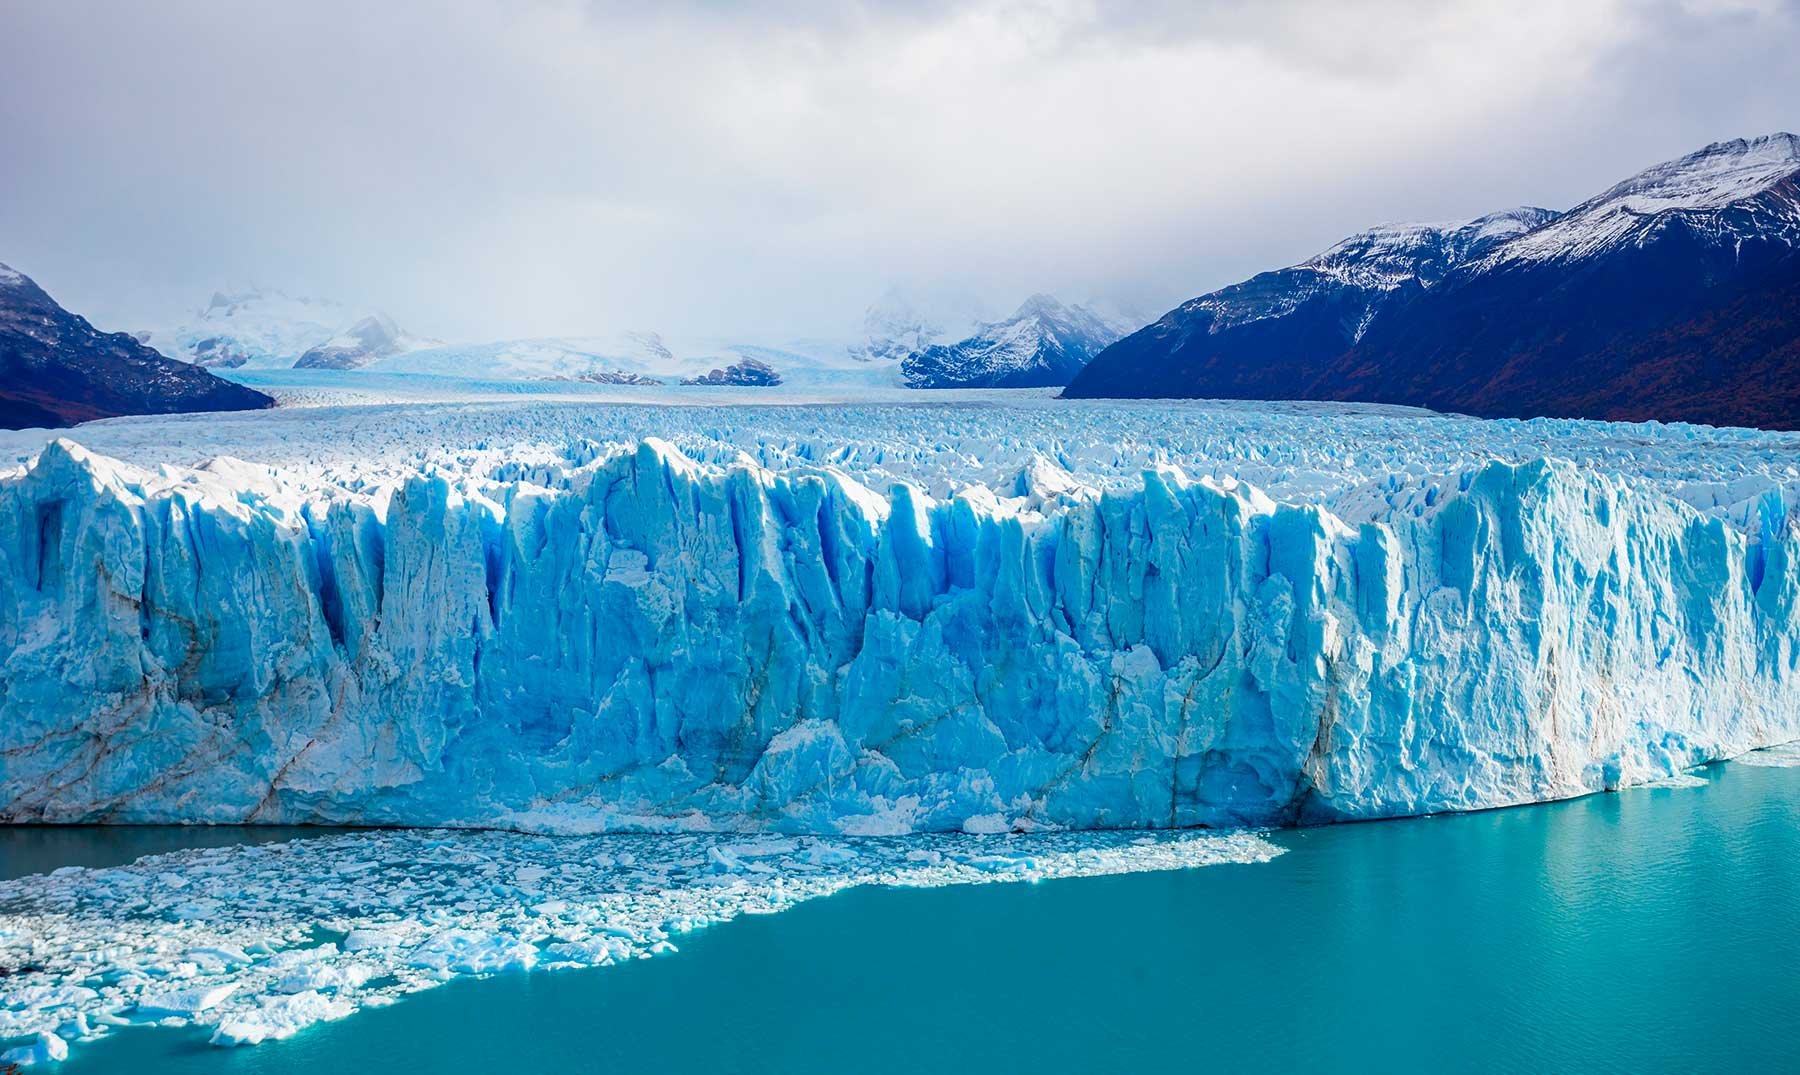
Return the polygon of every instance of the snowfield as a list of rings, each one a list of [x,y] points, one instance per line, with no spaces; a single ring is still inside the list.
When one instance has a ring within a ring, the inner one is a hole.
[[[1108,489],[1141,483],[1144,470],[1176,466],[1189,477],[1247,481],[1278,500],[1318,504],[1353,522],[1421,511],[1465,473],[1491,461],[1521,463],[1549,457],[1663,493],[1754,534],[1763,497],[1778,491],[1790,506],[1800,506],[1800,434],[1682,425],[1472,419],[1395,406],[1299,402],[1057,400],[1054,389],[919,391],[881,387],[784,385],[778,388],[604,386],[282,369],[237,375],[243,382],[280,400],[276,411],[134,417],[85,424],[75,431],[0,430],[0,474],[25,464],[58,436],[134,466],[199,468],[223,456],[277,469],[284,485],[303,496],[398,483],[417,471],[502,472],[522,462],[560,466],[598,450],[623,450],[647,437],[660,437],[694,460],[724,466],[747,461],[771,469],[831,469],[874,489],[905,481],[941,498],[978,485],[1007,496],[1025,470],[1062,470],[1076,483]]]

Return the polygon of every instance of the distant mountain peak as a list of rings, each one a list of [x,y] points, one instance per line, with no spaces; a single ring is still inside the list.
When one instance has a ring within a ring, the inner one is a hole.
[[[1800,174],[1800,138],[1785,131],[1759,137],[1716,142],[1686,155],[1643,170],[1568,211],[1550,225],[1497,249],[1486,259],[1488,267],[1548,260],[1568,261],[1594,257],[1618,246],[1641,244],[1674,219],[1703,221],[1702,229],[1750,235],[1766,230],[1770,225],[1800,230],[1800,203],[1790,186],[1788,195],[1768,197],[1776,187]],[[1735,220],[1721,216],[1741,209],[1755,217]]]
[[[294,364],[295,369],[357,369],[393,355],[430,346],[437,342],[415,338],[406,333],[387,314],[373,313],[363,317],[330,339],[305,351]]]
[[[1352,235],[1297,266],[1323,272],[1355,285],[1386,290],[1415,279],[1429,285],[1456,266],[1558,217],[1555,211],[1525,205],[1462,221],[1389,223]]]
[[[1065,385],[1095,354],[1135,326],[1120,324],[1082,306],[1068,306],[1050,294],[1036,293],[1025,300],[1010,319],[981,324],[971,336],[956,342],[930,346],[907,356],[901,363],[903,382],[914,388],[1047,387]]]
[[[1571,211],[1571,215],[1619,204],[1637,214],[1675,209],[1717,209],[1760,194],[1776,183],[1800,170],[1800,138],[1784,132],[1753,138],[1713,143],[1692,153],[1645,169]]]
[[[848,349],[852,357],[862,361],[896,363],[933,345],[964,338],[992,316],[986,306],[973,296],[947,288],[923,289],[892,285],[864,313],[862,341]]]
[[[1040,292],[1030,296],[1020,305],[1014,315],[1014,319],[1021,319],[1033,317],[1058,317],[1067,315],[1070,309],[1052,295]]]
[[[328,340],[359,318],[356,311],[328,299],[298,298],[272,287],[229,287],[215,291],[206,305],[176,324],[150,331],[149,342],[174,358],[216,368],[291,366],[303,352]]]
[[[378,346],[395,342],[401,334],[400,329],[393,319],[382,313],[375,313],[362,318],[344,331],[343,335],[369,346]]]

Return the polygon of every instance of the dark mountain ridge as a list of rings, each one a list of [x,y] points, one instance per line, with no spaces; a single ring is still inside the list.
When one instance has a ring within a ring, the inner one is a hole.
[[[1347,241],[1316,259],[1195,299],[1101,353],[1070,385],[1067,396],[1287,398],[1399,403],[1492,417],[1575,417],[1800,428],[1800,139],[1784,134],[1717,144],[1642,172],[1564,214],[1549,214],[1487,244],[1476,244],[1437,273],[1428,258],[1416,272],[1388,274],[1392,286],[1376,290],[1356,282],[1369,260]],[[1249,292],[1267,293],[1249,316],[1220,317]],[[1335,277],[1319,269],[1335,251],[1340,271]]]
[[[59,427],[117,415],[255,409],[274,405],[267,395],[222,379],[197,366],[163,356],[127,333],[101,333],[82,317],[66,311],[25,275],[0,263],[0,428]]]

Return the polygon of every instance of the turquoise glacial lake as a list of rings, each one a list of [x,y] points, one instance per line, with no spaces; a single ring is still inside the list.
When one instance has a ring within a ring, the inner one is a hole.
[[[1269,863],[1019,885],[926,889],[858,889],[772,916],[749,917],[683,937],[678,955],[597,970],[521,973],[461,981],[306,1031],[289,1041],[233,1051],[206,1046],[203,1034],[133,1029],[78,1048],[62,1074],[408,1072],[504,1073],[1442,1071],[1795,1070],[1800,1058],[1800,769],[1730,765],[1706,769],[1704,788],[1638,789],[1545,806],[1277,833],[1288,853]],[[0,860],[9,867],[120,861],[188,839],[232,838],[218,831],[16,829],[0,835]]]

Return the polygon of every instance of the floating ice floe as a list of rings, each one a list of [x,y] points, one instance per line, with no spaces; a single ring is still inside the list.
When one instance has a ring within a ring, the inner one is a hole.
[[[769,913],[858,885],[932,886],[1061,878],[1268,861],[1282,850],[1253,832],[1145,836],[1127,833],[912,837],[899,839],[747,838],[738,836],[542,837],[508,833],[405,830],[346,834],[290,842],[178,851],[103,870],[72,868],[0,883],[0,1016],[0,1041],[12,1045],[4,1060],[25,1064],[59,1060],[75,1044],[122,1026],[201,1027],[217,1045],[252,1045],[286,1038],[307,1027],[460,977],[512,971],[600,966],[674,951],[679,934],[748,913]]]
[[[1634,786],[1642,788],[1657,789],[1676,789],[1704,787],[1710,782],[1704,777],[1692,772],[1683,772],[1656,779],[1645,781]]]
[[[1783,768],[1800,767],[1800,742],[1791,742],[1743,754],[1733,760],[1737,763],[1754,767]]]

